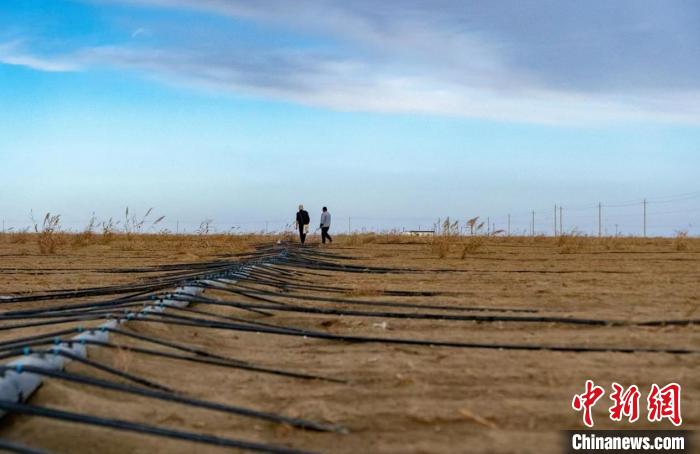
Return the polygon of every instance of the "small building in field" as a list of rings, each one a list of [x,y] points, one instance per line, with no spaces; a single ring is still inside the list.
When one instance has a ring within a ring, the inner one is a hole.
[[[401,234],[408,236],[417,236],[419,237],[434,236],[435,232],[434,230],[407,230],[409,231],[405,231]]]

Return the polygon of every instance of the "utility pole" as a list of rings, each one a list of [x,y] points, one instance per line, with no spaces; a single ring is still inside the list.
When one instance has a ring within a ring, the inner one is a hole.
[[[531,236],[534,236],[535,224],[535,212],[533,209],[532,213],[531,228]]]
[[[601,219],[602,211],[602,205],[599,201],[598,208],[598,237],[601,237],[602,235],[602,223]]]
[[[560,235],[563,235],[563,207],[561,206],[559,206],[559,231]]]
[[[176,234],[179,234],[179,220],[176,220]]]
[[[646,237],[647,235],[647,202],[646,197],[643,201],[643,236]]]
[[[508,214],[508,224],[507,231],[509,237],[511,233],[511,216],[512,215]]]
[[[556,238],[557,234],[557,206],[555,203],[554,208],[554,235]]]
[[[490,236],[491,230],[490,217],[487,217],[487,236]]]

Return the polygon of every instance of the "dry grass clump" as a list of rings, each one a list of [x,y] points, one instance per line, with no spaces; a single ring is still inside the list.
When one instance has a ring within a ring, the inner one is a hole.
[[[371,244],[380,242],[379,238],[381,235],[373,233],[353,233],[351,234],[337,235],[333,237],[335,243],[350,246],[360,246],[366,244]],[[298,239],[295,236],[294,240]]]
[[[10,243],[17,244],[24,244],[28,242],[30,238],[30,234],[29,227],[18,230],[10,229],[8,235]]]
[[[688,250],[688,231],[679,230],[677,231],[673,241],[673,246],[674,250],[680,252]]]
[[[204,219],[200,224],[200,226],[195,232],[199,239],[200,245],[203,247],[209,247],[209,239],[211,231],[212,230],[211,225],[214,221],[211,219]]]
[[[604,237],[596,240],[596,242],[602,246],[606,251],[618,251],[625,250],[625,239],[617,236],[607,236],[609,237]]]
[[[557,244],[559,248],[559,252],[563,254],[570,254],[577,253],[581,252],[584,247],[585,242],[585,238],[581,234],[575,230],[572,230],[570,233],[563,234],[558,237]]]
[[[431,245],[431,252],[439,258],[444,258],[448,257],[453,246],[455,246],[460,252],[460,259],[464,259],[470,254],[478,253],[486,243],[489,236],[483,231],[485,223],[480,221],[478,216],[465,221],[465,231],[469,231],[469,235],[463,235],[458,221],[452,222],[448,216],[444,221],[436,223],[436,235],[432,238]],[[503,233],[500,229],[490,234],[493,236]]]
[[[110,219],[101,223],[101,229],[100,242],[103,244],[109,244],[114,238],[116,234],[117,230],[118,220],[116,223],[112,218],[108,218]]]
[[[434,235],[430,244],[430,249],[431,253],[441,259],[446,258],[449,254],[451,247],[451,242],[454,240],[446,236],[442,236]]]
[[[400,232],[395,230],[393,230],[380,235],[379,243],[380,242],[384,244],[403,244],[406,240],[406,238],[402,236]]]
[[[95,229],[97,221],[95,216],[93,212],[93,214],[84,230],[80,232],[73,236],[71,243],[74,247],[84,247],[94,243],[95,239]]]
[[[467,255],[476,253],[482,248],[486,241],[485,236],[471,236],[464,239],[461,244],[462,244],[461,256],[460,257],[462,260],[466,258]]]
[[[153,221],[147,221],[152,210],[148,210],[144,216],[139,218],[129,214],[128,208],[124,225],[111,219],[101,222],[93,215],[83,230],[78,232],[64,231],[61,227],[61,216],[47,213],[41,222],[35,221],[32,213],[33,231],[28,227],[21,230],[8,229],[7,233],[1,234],[0,239],[15,244],[22,244],[35,241],[41,254],[56,254],[61,246],[76,249],[86,249],[89,254],[91,250],[144,251],[169,250],[177,254],[190,254],[194,258],[215,253],[223,255],[249,251],[253,242],[270,242],[280,240],[280,235],[246,234],[231,232],[220,234],[212,233],[211,220],[204,220],[195,235],[176,235],[166,229],[150,233],[164,218],[162,216]]]
[[[444,221],[439,220],[434,225],[434,234],[432,237],[429,245],[431,253],[441,259],[445,258],[449,255],[452,245],[458,243],[460,235],[459,221],[452,222],[448,216]]]
[[[132,213],[130,216],[129,208],[126,206],[123,229],[124,233],[129,237],[133,235],[141,234],[145,225],[147,224],[148,218],[153,211],[153,208],[149,208],[143,216],[139,217]],[[150,223],[151,228],[155,227],[159,223],[165,219],[165,216],[161,216]]]
[[[34,230],[37,235],[36,240],[41,254],[54,254],[58,246],[64,242],[60,234],[60,215],[51,215],[51,213],[47,213],[43,220],[41,228],[37,222],[34,222]]]

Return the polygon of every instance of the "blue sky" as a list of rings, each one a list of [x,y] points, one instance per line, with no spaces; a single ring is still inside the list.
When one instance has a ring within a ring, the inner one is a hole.
[[[354,228],[424,227],[439,217],[489,217],[502,229],[510,212],[514,230],[528,228],[530,210],[535,210],[538,231],[551,231],[553,204],[563,204],[565,229],[597,230],[595,202],[603,201],[605,229],[637,234],[641,227],[641,198],[649,197],[649,233],[667,235],[680,228],[697,235],[700,220],[700,52],[700,5],[691,1],[548,2],[522,1],[473,2],[401,0],[380,5],[371,1],[107,0],[23,0],[0,3],[0,213],[9,227],[28,225],[28,213],[61,212],[66,226],[79,229],[94,211],[99,218],[121,217],[126,205],[142,213],[151,206],[174,230],[176,221],[190,230],[207,218],[219,229],[281,227],[302,202],[316,218],[321,205],[328,205],[336,220],[335,229],[346,229],[349,216]]]

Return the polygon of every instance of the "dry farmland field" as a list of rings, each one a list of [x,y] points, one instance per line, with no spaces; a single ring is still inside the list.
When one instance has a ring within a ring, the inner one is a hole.
[[[276,236],[208,236],[146,235],[79,238],[66,234],[56,240],[54,253],[40,252],[37,235],[17,234],[0,236],[0,307],[2,311],[0,342],[5,363],[26,352],[24,345],[51,356],[51,346],[111,319],[125,320],[104,345],[86,344],[90,363],[72,360],[60,376],[48,376],[25,405],[0,421],[0,438],[48,452],[152,453],[226,452],[231,449],[213,445],[218,440],[250,442],[253,449],[348,453],[561,452],[561,430],[582,428],[581,414],[572,411],[571,400],[589,378],[609,390],[611,382],[639,386],[644,397],[651,384],[681,383],[683,429],[700,429],[700,240],[694,238],[480,237],[409,238],[391,235],[339,236],[331,246],[321,246],[315,236],[305,249]],[[673,428],[669,422],[614,423],[607,418],[608,395],[593,410],[596,428]],[[197,442],[137,432],[147,426],[176,430],[181,438],[196,434],[214,437]],[[134,315],[159,301],[188,300],[190,306]],[[38,408],[56,409],[83,418],[74,422],[25,412]],[[135,423],[131,431],[96,425],[117,420]],[[176,287],[195,282],[202,294],[173,293]],[[78,381],[80,376],[100,380],[101,386]],[[224,405],[209,409],[202,401]]]

